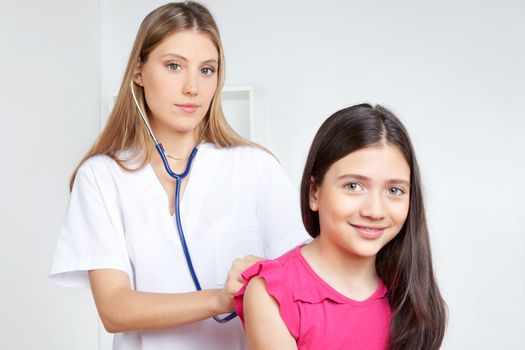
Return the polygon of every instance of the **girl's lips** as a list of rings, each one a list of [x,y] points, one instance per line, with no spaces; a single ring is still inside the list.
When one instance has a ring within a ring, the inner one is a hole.
[[[195,112],[198,108],[199,106],[195,104],[176,104],[176,106],[184,111],[184,112],[191,113]]]
[[[368,239],[376,239],[380,237],[383,233],[385,229],[385,227],[380,227],[362,226],[350,224],[363,238]]]

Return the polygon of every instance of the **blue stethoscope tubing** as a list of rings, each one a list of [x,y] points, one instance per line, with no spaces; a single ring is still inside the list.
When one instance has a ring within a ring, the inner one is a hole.
[[[184,253],[188,268],[195,286],[196,290],[201,291],[202,289],[194,268],[192,262],[191,256],[186,242],[181,221],[180,212],[180,193],[182,180],[189,174],[194,159],[198,151],[198,148],[205,130],[207,127],[207,122],[204,128],[197,144],[191,151],[186,167],[183,173],[179,174],[172,171],[167,159],[166,153],[161,143],[159,143],[155,137],[147,119],[141,109],[135,95],[133,81],[131,81],[131,90],[132,96],[138,111],[155,145],[155,147],[162,160],[165,170],[175,181],[175,220],[182,248]],[[233,319],[237,316],[237,312],[233,312],[222,318],[213,315],[214,320],[220,323],[225,323]]]

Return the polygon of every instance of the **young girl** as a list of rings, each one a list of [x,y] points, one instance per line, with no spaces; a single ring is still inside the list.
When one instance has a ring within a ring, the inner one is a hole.
[[[446,314],[445,305],[436,284],[432,266],[428,232],[425,217],[418,166],[408,134],[399,120],[385,108],[363,104],[341,110],[326,120],[315,137],[308,156],[301,184],[301,207],[304,226],[314,239],[311,243],[296,248],[277,259],[257,263],[243,273],[245,285],[235,297],[235,307],[244,322],[250,349],[439,349],[444,334]]]
[[[151,12],[140,26],[115,105],[105,128],[72,176],[70,202],[55,254],[50,278],[61,285],[90,287],[101,319],[108,331],[115,333],[113,349],[245,349],[245,338],[238,318],[226,324],[217,323],[210,317],[233,312],[233,294],[243,285],[240,272],[258,259],[250,255],[276,257],[308,238],[302,226],[293,187],[272,155],[236,134],[225,121],[221,105],[221,91],[224,80],[224,55],[218,30],[209,10],[194,2],[167,4]],[[177,181],[168,174],[168,168],[179,174],[188,170],[187,176]],[[154,145],[153,137],[163,146]]]

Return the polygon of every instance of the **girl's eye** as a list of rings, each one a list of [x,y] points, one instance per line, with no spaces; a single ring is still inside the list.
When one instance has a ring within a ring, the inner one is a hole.
[[[349,190],[354,192],[361,191],[363,190],[362,186],[358,183],[349,183],[345,185],[345,188]]]
[[[170,69],[170,70],[175,71],[179,70],[181,67],[179,64],[175,63],[171,63],[166,66]]]
[[[397,196],[401,195],[405,193],[405,191],[401,189],[396,187],[392,187],[387,190],[388,194],[392,195]]]
[[[209,67],[206,67],[201,69],[201,73],[203,73],[203,74],[208,76],[213,74],[215,71],[214,69]]]

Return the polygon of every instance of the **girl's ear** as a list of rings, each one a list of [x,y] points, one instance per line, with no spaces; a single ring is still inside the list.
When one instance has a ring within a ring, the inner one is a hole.
[[[133,80],[137,85],[142,86],[143,86],[142,75],[142,71],[143,65],[141,61],[139,60],[133,74]]]
[[[313,211],[318,211],[318,205],[319,191],[319,187],[315,182],[313,178],[314,177],[311,177],[310,182],[309,195],[309,199],[310,209]]]

